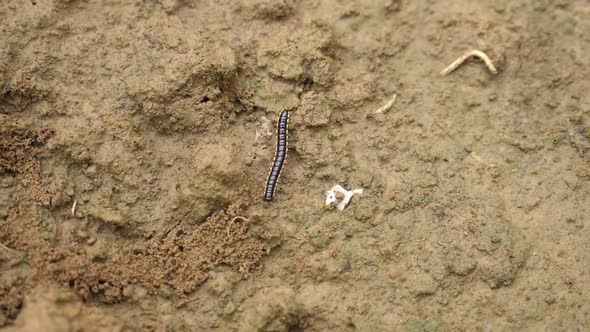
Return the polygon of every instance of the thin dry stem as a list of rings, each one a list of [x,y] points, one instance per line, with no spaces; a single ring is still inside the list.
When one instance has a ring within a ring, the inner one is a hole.
[[[73,216],[75,216],[75,213],[77,205],[77,200],[74,200],[71,210],[72,217]]]
[[[483,52],[478,50],[472,50],[465,53],[447,67],[440,72],[440,76],[445,76],[449,74],[457,68],[466,60],[471,56],[479,58],[483,60],[490,71],[495,75],[498,73],[490,58]]]
[[[244,221],[249,222],[249,219],[246,218],[241,216],[235,216],[230,222],[227,228],[227,235],[229,238],[230,234],[230,230],[233,223],[238,219],[242,219]]]
[[[373,113],[376,113],[374,114],[383,113],[389,110],[394,104],[396,100],[397,96],[397,94],[394,94],[392,98],[388,101],[388,103],[383,106]]]

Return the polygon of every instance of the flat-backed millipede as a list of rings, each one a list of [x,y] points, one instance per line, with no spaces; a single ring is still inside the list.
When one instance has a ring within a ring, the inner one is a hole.
[[[278,120],[277,141],[277,145],[273,165],[269,174],[265,189],[264,200],[268,201],[272,201],[278,180],[281,174],[283,165],[287,154],[288,140],[288,128],[289,114],[287,110],[281,112]]]

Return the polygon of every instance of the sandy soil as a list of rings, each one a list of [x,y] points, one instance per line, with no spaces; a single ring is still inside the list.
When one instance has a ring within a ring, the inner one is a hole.
[[[327,0],[141,0],[9,0],[0,2],[0,211],[0,325],[8,331],[203,331],[207,330],[266,331],[517,331],[590,331],[590,117],[590,3],[580,0],[487,1]],[[273,203],[261,199],[274,154],[276,117],[284,109],[291,110],[289,154]],[[365,190],[342,212],[324,207],[325,192],[335,184]],[[500,72],[493,76],[481,61],[472,59],[444,78],[438,72],[470,48],[486,51]],[[390,111],[374,114],[396,93],[398,98]]]

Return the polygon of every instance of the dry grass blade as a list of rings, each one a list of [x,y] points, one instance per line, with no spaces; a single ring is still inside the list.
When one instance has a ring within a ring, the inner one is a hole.
[[[470,57],[476,57],[482,59],[485,63],[488,68],[492,73],[492,74],[497,75],[498,72],[496,68],[493,64],[491,60],[484,52],[477,50],[472,50],[467,52],[466,52],[447,67],[440,72],[440,76],[445,76],[449,74],[457,68],[466,60]]]

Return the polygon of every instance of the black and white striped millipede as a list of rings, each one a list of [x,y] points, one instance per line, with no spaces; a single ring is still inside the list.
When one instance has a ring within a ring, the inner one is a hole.
[[[278,129],[277,134],[277,145],[273,165],[269,174],[265,189],[264,200],[268,201],[272,201],[278,180],[281,174],[283,165],[287,154],[288,140],[288,128],[289,114],[287,110],[281,112],[277,125]]]

